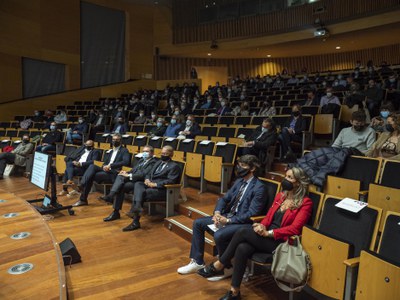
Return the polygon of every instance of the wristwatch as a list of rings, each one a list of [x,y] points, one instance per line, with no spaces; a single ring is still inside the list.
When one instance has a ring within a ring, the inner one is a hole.
[[[274,233],[273,230],[269,230],[268,233],[268,237],[274,237]]]
[[[227,224],[231,223],[231,219],[228,218],[226,222],[226,224]]]

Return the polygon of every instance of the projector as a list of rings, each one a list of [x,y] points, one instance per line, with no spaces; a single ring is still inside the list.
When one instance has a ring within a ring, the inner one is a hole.
[[[325,37],[329,36],[329,31],[325,28],[320,28],[314,31],[314,37]]]

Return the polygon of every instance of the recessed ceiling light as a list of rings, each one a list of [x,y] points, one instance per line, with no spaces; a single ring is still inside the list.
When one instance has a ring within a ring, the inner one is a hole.
[[[267,57],[270,58],[271,56],[272,55],[268,54]]]
[[[207,53],[208,57],[209,56],[213,55],[211,53]]]
[[[336,50],[340,50],[341,48],[341,46],[336,46]]]

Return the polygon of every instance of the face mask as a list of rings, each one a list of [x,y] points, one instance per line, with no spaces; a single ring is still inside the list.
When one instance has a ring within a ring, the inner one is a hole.
[[[155,115],[151,115],[152,118],[155,118],[157,116]]]
[[[171,119],[170,123],[173,125],[176,124],[177,120],[176,122],[176,119]]]
[[[355,125],[353,126],[354,130],[359,132],[363,130],[364,129],[364,125]]]
[[[245,96],[243,95],[239,97],[241,98],[239,99],[244,100],[245,98]]]
[[[24,139],[21,141],[25,144],[29,143],[29,139]]]
[[[393,132],[394,130],[394,129],[393,125],[389,124],[385,124],[387,125],[385,126],[387,131],[389,132]]]
[[[381,111],[380,114],[383,118],[387,118],[389,116],[390,112],[388,111]]]
[[[330,98],[331,96],[332,98],[332,93],[331,92],[327,92],[326,95],[326,96]]]
[[[163,125],[162,124],[161,122],[157,122],[156,126],[157,124],[157,128],[158,126],[159,128]]]
[[[139,116],[142,117],[145,115],[142,113],[140,113]]]
[[[282,180],[281,184],[282,190],[288,191],[292,191],[294,188],[293,183],[289,181],[286,178]]]
[[[175,115],[177,116],[181,113],[179,111],[175,111],[174,114]]]
[[[344,77],[342,75],[338,75],[338,79],[342,79]]]
[[[124,121],[118,121],[119,124],[124,124]]]
[[[210,102],[213,100],[209,99],[207,101],[208,103],[212,103]]]
[[[112,141],[112,145],[115,147],[119,147],[121,145],[120,141]]]
[[[145,160],[149,158],[149,153],[147,152],[143,152],[142,154],[142,158]]]
[[[194,100],[194,104],[198,104],[198,100]]]
[[[185,106],[181,106],[181,109],[182,111],[185,110],[186,107]]]
[[[395,78],[391,78],[388,80],[392,83],[396,82],[395,81]]]
[[[191,120],[187,120],[186,123],[187,126],[191,126],[192,125],[192,121]]]
[[[292,114],[293,116],[298,117],[300,114],[300,112],[298,111],[293,111]]]
[[[103,118],[104,115],[102,114],[98,116],[101,118]]]
[[[56,127],[57,126],[51,125],[50,128],[51,131],[55,131]]]
[[[237,165],[236,170],[236,175],[241,178],[242,178],[249,174],[250,170],[251,169],[244,168],[239,165]]]
[[[262,132],[267,132],[268,130],[268,128],[262,127]]]
[[[224,107],[225,106],[225,102],[221,102],[221,106]]]
[[[93,146],[86,146],[86,150],[91,151],[93,148]]]
[[[168,156],[161,155],[161,160],[165,162],[170,160],[170,157]]]
[[[35,112],[35,116],[39,116],[41,114],[39,112]]]
[[[78,120],[78,123],[81,124],[83,123],[83,120]]]

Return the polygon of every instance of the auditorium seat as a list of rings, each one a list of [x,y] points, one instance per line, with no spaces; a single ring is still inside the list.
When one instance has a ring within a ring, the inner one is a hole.
[[[400,189],[400,181],[398,177],[399,176],[392,176],[395,174],[400,174],[400,163],[399,161],[391,160],[384,160],[384,162],[382,172],[380,179],[380,184],[384,186],[393,188]]]

